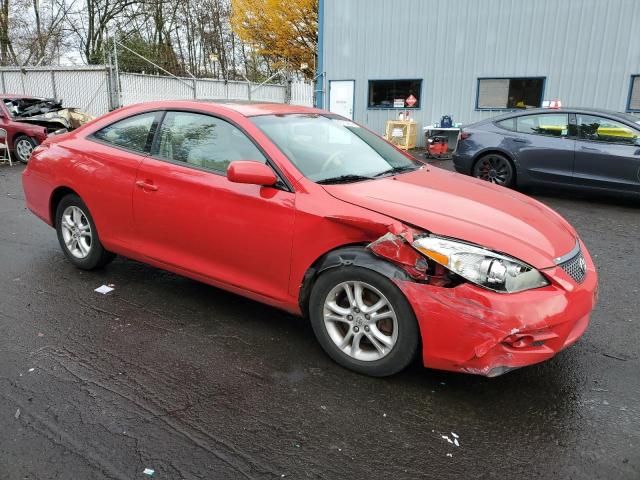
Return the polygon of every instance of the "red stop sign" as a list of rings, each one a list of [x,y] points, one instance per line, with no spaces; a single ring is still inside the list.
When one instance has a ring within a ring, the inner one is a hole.
[[[411,94],[409,97],[407,97],[405,101],[408,107],[413,107],[417,102],[417,100],[415,96]]]

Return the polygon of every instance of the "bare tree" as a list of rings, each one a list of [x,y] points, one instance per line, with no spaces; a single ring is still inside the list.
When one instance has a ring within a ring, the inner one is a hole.
[[[0,0],[0,62],[4,65],[12,64],[20,66],[35,65],[43,63],[54,63],[65,42],[65,24],[69,9],[64,0],[14,0],[10,5],[9,0]]]
[[[211,76],[228,80],[247,78],[258,80],[270,76],[273,70],[271,57],[262,55],[259,50],[243,42],[231,26],[231,0],[0,0],[0,65],[31,65],[57,63],[61,55],[68,54],[66,62],[76,59],[92,64],[100,64],[106,61],[106,52],[113,44],[107,45],[108,38],[116,39],[120,45],[118,52],[123,68],[131,71],[160,72],[152,63],[176,75]],[[143,60],[131,50],[151,61]]]
[[[73,14],[69,16],[69,25],[77,38],[83,58],[89,64],[104,63],[106,46],[105,41],[110,28],[115,30],[121,24],[127,21],[127,15],[136,15],[136,6],[142,3],[138,0],[82,0],[81,7],[74,10]]]

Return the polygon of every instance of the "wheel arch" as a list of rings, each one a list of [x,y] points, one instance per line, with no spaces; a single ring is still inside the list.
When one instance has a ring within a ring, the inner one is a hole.
[[[76,195],[81,198],[79,194],[75,191],[69,187],[65,186],[58,186],[52,193],[50,198],[49,207],[49,213],[51,221],[51,225],[56,229],[56,211],[59,204],[62,199],[67,195],[72,194]]]
[[[11,148],[14,148],[14,144],[16,139],[22,136],[33,139],[34,137],[31,135],[21,130],[17,130],[10,138],[11,144]]]
[[[366,248],[365,244],[353,244],[340,246],[323,254],[317,259],[313,263],[307,270],[303,276],[302,285],[299,291],[298,302],[303,316],[307,317],[309,313],[308,309],[309,305],[309,301],[313,287],[320,275],[328,270],[342,266],[355,266],[371,270],[392,280],[411,280],[411,278],[404,270],[390,262],[377,256]]]

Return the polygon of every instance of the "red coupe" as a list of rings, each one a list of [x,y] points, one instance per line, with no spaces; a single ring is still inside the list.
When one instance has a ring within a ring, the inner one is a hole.
[[[70,133],[50,138],[36,148],[22,178],[28,207],[56,230],[62,250],[72,263],[83,270],[105,266],[117,253],[310,318],[318,342],[335,361],[353,370],[373,376],[391,375],[405,368],[419,352],[426,367],[492,376],[545,360],[575,342],[585,331],[596,299],[597,276],[592,259],[573,228],[555,212],[534,200],[511,190],[420,163],[360,125],[325,111],[288,105],[167,101],[130,106],[110,113]]]

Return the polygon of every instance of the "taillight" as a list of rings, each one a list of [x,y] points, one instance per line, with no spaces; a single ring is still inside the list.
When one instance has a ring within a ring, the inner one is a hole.
[[[459,140],[461,141],[465,140],[471,136],[471,134],[467,132],[463,131],[461,131],[459,135]]]

